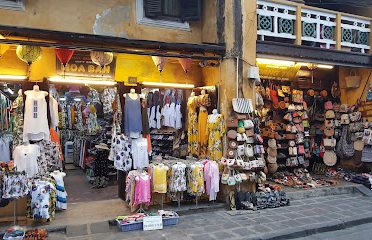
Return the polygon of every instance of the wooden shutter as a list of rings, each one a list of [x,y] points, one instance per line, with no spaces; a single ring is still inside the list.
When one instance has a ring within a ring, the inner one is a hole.
[[[202,8],[202,0],[181,0],[181,6],[182,20],[185,21],[197,21],[201,20]]]
[[[161,0],[144,0],[144,4],[145,14],[146,17],[151,18],[158,17],[160,14],[161,16],[162,7]]]

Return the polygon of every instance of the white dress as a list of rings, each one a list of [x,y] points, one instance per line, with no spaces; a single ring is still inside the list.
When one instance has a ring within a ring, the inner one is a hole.
[[[41,155],[39,146],[35,144],[28,144],[26,145],[20,145],[15,148],[13,152],[14,164],[17,168],[17,171],[20,172],[25,171],[27,175],[28,178],[31,178],[35,176],[38,172],[38,167],[37,158]]]
[[[50,136],[48,123],[47,112],[47,103],[45,98],[49,93],[42,91],[29,90],[25,92],[26,97],[25,106],[24,120],[23,139],[24,142],[31,140],[37,141],[42,140],[50,140]]]
[[[53,172],[49,174],[55,179],[56,183],[57,200],[56,205],[57,208],[62,210],[66,210],[67,208],[67,193],[65,189],[64,182],[63,178],[66,176],[66,173],[58,171],[53,171]]]
[[[147,139],[145,138],[140,138],[136,139],[133,139],[132,142],[132,147],[131,149],[133,161],[133,168],[136,169],[142,169],[149,166],[148,150],[148,146]]]
[[[177,104],[175,110],[176,119],[175,128],[177,129],[181,129],[182,127],[182,120],[181,105],[179,104]]]
[[[59,122],[58,108],[58,104],[57,100],[50,95],[49,101],[50,115],[51,122],[50,123],[50,127],[55,129],[58,126]]]

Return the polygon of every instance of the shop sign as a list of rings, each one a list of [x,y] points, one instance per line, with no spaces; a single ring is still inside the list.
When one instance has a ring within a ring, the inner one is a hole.
[[[90,52],[82,51],[76,51],[66,66],[65,68],[57,58],[56,63],[57,75],[88,77],[94,77],[105,78],[105,79],[109,78],[114,79],[115,75],[116,58],[114,57],[113,61],[108,65],[102,68],[92,62],[90,56]]]
[[[147,216],[143,218],[143,229],[144,231],[157,230],[163,229],[163,225],[162,216]]]

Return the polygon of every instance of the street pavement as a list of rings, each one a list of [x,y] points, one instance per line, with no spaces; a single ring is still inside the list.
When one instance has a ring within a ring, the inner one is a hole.
[[[341,230],[322,233],[309,236],[301,238],[297,238],[294,240],[351,240],[349,239],[358,240],[371,240],[372,238],[372,223],[368,223],[368,224],[359,225],[357,226]]]
[[[165,240],[169,239],[186,240],[241,239],[293,239],[297,237],[304,237],[303,240],[314,239],[327,239],[325,238],[315,238],[322,235],[317,233],[347,228],[344,231],[352,236],[354,225],[372,222],[372,199],[358,194],[347,194],[343,195],[336,195],[292,201],[290,206],[256,211],[234,211],[218,210],[211,212],[204,212],[196,213],[180,216],[180,220],[178,225],[164,228],[163,230],[146,232],[142,231],[136,231],[123,233],[118,231],[114,226],[109,233],[87,235],[78,237],[68,238],[62,233],[50,233],[49,239],[68,240],[122,239],[145,240]],[[361,234],[368,235],[368,227]],[[326,236],[332,237],[331,233],[327,232],[322,234],[331,234]],[[310,234],[316,234],[308,238],[305,237]],[[348,238],[358,240],[363,238]]]

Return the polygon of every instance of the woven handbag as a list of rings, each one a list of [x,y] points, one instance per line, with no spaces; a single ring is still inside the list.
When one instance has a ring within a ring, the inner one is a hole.
[[[253,108],[252,99],[242,98],[233,98],[232,100],[233,110],[238,113],[245,113],[243,114],[251,113],[253,112]]]

